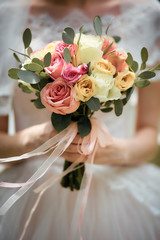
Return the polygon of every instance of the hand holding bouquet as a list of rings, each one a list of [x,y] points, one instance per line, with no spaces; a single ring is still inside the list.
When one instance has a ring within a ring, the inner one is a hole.
[[[108,36],[109,24],[107,27],[105,36],[102,36],[102,25],[100,17],[96,16],[93,23],[96,35],[91,35],[83,33],[83,26],[80,26],[79,33],[75,34],[74,30],[69,27],[65,28],[62,34],[62,41],[53,41],[42,48],[33,52],[30,46],[32,36],[30,29],[26,29],[23,34],[23,39],[25,50],[24,54],[13,50],[14,57],[20,64],[19,68],[13,68],[9,70],[8,75],[12,78],[18,80],[19,86],[24,92],[29,93],[34,92],[37,98],[31,100],[38,109],[47,108],[51,113],[51,119],[53,126],[57,132],[60,132],[69,126],[73,122],[77,122],[78,133],[82,139],[89,135],[92,129],[91,118],[95,111],[99,110],[105,113],[110,112],[114,110],[117,116],[121,116],[124,106],[128,101],[135,87],[142,88],[148,86],[151,78],[155,77],[155,71],[160,69],[160,65],[146,70],[146,65],[148,58],[148,51],[144,46],[141,51],[141,57],[142,61],[141,66],[133,59],[132,55],[124,50],[119,50],[116,44],[120,39],[119,37],[112,37]],[[71,190],[80,189],[80,187],[85,168],[84,164],[78,163],[73,171],[64,176],[61,182],[62,186],[66,187],[70,187]],[[65,160],[64,171],[72,164]],[[24,56],[25,60],[21,61],[17,53]]]

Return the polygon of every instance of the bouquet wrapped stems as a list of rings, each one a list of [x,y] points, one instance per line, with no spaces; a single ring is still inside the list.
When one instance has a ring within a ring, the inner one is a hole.
[[[64,176],[61,181],[61,185],[66,188],[69,187],[72,192],[75,188],[75,190],[79,190],[81,185],[82,180],[85,170],[85,165],[81,163],[78,163],[75,167],[76,169]],[[63,171],[64,171],[68,168],[69,168],[72,163],[73,162],[70,162],[66,160],[65,159],[64,167]]]

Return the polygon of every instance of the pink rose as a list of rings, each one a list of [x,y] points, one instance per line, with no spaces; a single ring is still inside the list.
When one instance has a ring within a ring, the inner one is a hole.
[[[51,63],[51,65],[50,66],[45,68],[46,73],[48,73],[52,79],[56,80],[57,78],[61,76],[62,70],[64,64],[64,60],[61,56],[60,53],[56,52],[52,54]]]
[[[51,83],[49,83],[42,89],[41,94],[41,100],[43,105],[48,109],[55,113],[65,115],[73,112],[77,110],[80,104],[80,102],[75,100],[74,95],[74,91],[72,87],[67,85],[64,80],[63,78],[59,77],[57,80]]]
[[[76,53],[77,49],[77,45],[75,44],[67,44],[62,41],[56,45],[55,50],[61,54],[61,56],[63,56],[63,52],[64,48],[69,48],[71,55],[72,56]]]
[[[106,38],[104,38],[103,45],[102,44],[102,49],[100,50],[104,51],[111,43],[111,41],[110,41]],[[113,44],[112,45],[108,51],[103,57],[105,59],[107,59],[108,55],[107,53],[108,53],[118,48],[117,47],[117,46]]]
[[[65,80],[68,84],[74,84],[77,80],[81,78],[82,75],[88,72],[88,66],[85,64],[81,65],[77,67],[74,67],[70,62],[69,64],[65,64],[62,72],[62,75]]]
[[[116,71],[116,73],[121,72],[128,66],[126,62],[125,61],[127,58],[127,53],[124,51],[118,52],[120,51],[115,51],[117,52],[113,52],[113,53],[108,55],[106,59],[110,62],[111,62],[114,67],[115,65]]]

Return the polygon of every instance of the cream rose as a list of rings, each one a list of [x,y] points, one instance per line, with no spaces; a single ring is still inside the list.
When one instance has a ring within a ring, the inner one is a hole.
[[[88,64],[90,62],[96,60],[101,59],[103,55],[103,51],[101,49],[103,44],[103,40],[100,36],[88,35],[82,34],[80,40],[79,49],[78,47],[77,56],[77,63],[78,65],[84,63]],[[74,41],[76,43],[77,43],[79,36],[79,34],[76,34]]]
[[[126,91],[128,89],[133,86],[134,82],[136,77],[134,73],[129,71],[123,71],[125,72],[119,73],[118,74],[115,80],[115,86],[121,90],[122,91]]]
[[[102,60],[98,60],[93,62],[92,61],[91,68],[94,75],[94,72],[98,72],[104,74],[108,74],[113,76],[115,74],[116,70],[116,69],[108,60],[100,59]]]
[[[84,74],[76,83],[74,87],[74,90],[76,94],[75,98],[78,102],[80,100],[84,102],[89,100],[95,93],[95,85],[91,77],[86,74]]]

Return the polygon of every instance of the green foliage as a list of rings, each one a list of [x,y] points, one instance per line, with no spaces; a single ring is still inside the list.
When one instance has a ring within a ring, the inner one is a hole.
[[[51,62],[51,53],[49,51],[44,57],[44,63],[45,67],[46,67],[50,66]]]
[[[131,54],[131,53],[128,52],[127,54],[128,56],[126,60],[126,62],[131,68],[133,63],[133,58]]]
[[[120,116],[122,114],[123,110],[123,101],[119,99],[118,100],[114,100],[114,109],[116,116]]]
[[[29,46],[27,50],[28,55],[30,55],[33,51],[31,47]]]
[[[20,63],[21,63],[21,61],[17,55],[16,53],[13,53],[14,58]]]
[[[40,81],[40,77],[33,72],[28,70],[22,71],[24,70],[20,70],[17,75],[18,75],[19,79],[23,80],[23,81],[31,84],[35,84],[39,82]]]
[[[79,45],[81,36],[83,29],[83,24],[79,29],[79,34],[80,32],[79,37],[77,43],[78,47]]]
[[[112,37],[117,44],[121,39],[121,37],[119,36],[112,36]]]
[[[160,64],[158,64],[158,65],[154,67],[151,69],[149,70],[152,71],[156,71],[160,70]]]
[[[105,34],[108,35],[108,31],[111,25],[111,23],[109,24],[108,25],[106,29]]]
[[[24,65],[24,68],[27,70],[29,70],[33,72],[39,72],[43,70],[43,67],[40,65],[36,63],[32,62],[31,63]]]
[[[142,63],[140,69],[140,70],[144,70],[146,67],[146,63],[148,59],[148,52],[146,48],[144,46],[141,50],[141,55]]]
[[[88,68],[88,75],[90,76],[92,73],[91,66],[91,62],[90,62],[87,64]]]
[[[111,42],[107,48],[103,51],[103,56],[107,53],[113,44],[113,42]]]
[[[148,87],[146,86],[150,85],[150,81],[146,79],[140,79],[136,81],[135,84],[136,87],[141,88]]]
[[[33,58],[32,61],[33,63],[37,63],[38,64],[44,68],[45,67],[44,62],[37,58]]]
[[[88,117],[86,116],[82,116],[78,121],[78,131],[81,137],[82,138],[86,136],[90,133],[91,129],[91,123]]]
[[[30,59],[30,57],[26,54],[21,53],[17,51],[10,48],[9,47],[10,50],[21,55],[26,57]]]
[[[21,82],[19,82],[18,87],[21,88],[22,91],[26,93],[32,93],[32,91],[29,87],[29,86],[26,85]]]
[[[46,107],[42,104],[41,99],[40,97],[34,100],[31,101],[34,102],[34,106],[39,109],[42,109]]]
[[[17,79],[15,80],[19,79],[18,74],[20,71],[21,70],[16,68],[12,68],[8,70],[8,76],[13,79]]]
[[[63,52],[63,56],[66,63],[70,63],[72,61],[71,56],[71,54],[69,48],[64,48]]]
[[[51,121],[53,126],[57,132],[59,132],[63,130],[69,126],[71,122],[71,114],[62,115],[60,114],[52,113],[51,117]]]
[[[62,33],[62,38],[63,42],[65,42],[67,44],[73,44],[74,39],[75,35],[75,34],[74,30],[70,27],[68,27],[64,29]]]
[[[122,98],[123,105],[126,105],[130,98],[134,90],[134,87],[129,88],[126,92],[126,96],[123,100]]]
[[[98,98],[92,97],[86,102],[86,103],[89,108],[94,111],[98,111],[100,108],[100,102]]]
[[[100,36],[102,35],[102,25],[101,18],[98,16],[97,15],[94,19],[93,24],[96,34]]]
[[[113,107],[110,107],[106,108],[102,108],[101,111],[105,113],[107,112],[111,112],[113,109]]]
[[[23,36],[23,41],[25,49],[28,48],[31,42],[32,38],[31,30],[28,28],[24,31]]]
[[[139,64],[138,66],[138,63],[135,61],[133,61],[133,63],[131,67],[134,72],[137,72]]]
[[[149,79],[155,77],[156,74],[154,72],[150,71],[145,71],[143,72],[139,75],[137,76],[143,79]]]

